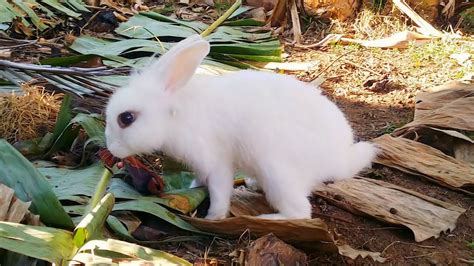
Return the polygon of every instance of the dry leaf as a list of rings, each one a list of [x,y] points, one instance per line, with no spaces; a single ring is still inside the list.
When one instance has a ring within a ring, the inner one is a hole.
[[[377,163],[398,169],[405,172],[425,177],[441,185],[473,195],[474,193],[466,190],[469,187],[474,186],[474,167],[469,164],[451,157],[432,147],[415,141],[403,138],[395,138],[388,135],[384,135],[373,140],[372,141],[378,146],[381,151],[379,155],[374,161]]]
[[[412,139],[434,147],[451,156],[470,163],[474,163],[474,142],[472,139],[473,134],[469,137],[459,131],[469,131],[467,133],[474,131],[474,85],[470,82],[452,81],[433,88],[426,92],[419,93],[416,98],[414,121],[396,130],[391,134],[394,136],[399,136]]]
[[[381,262],[381,263],[385,262],[386,258],[383,258],[379,253],[367,251],[354,249],[350,245],[344,244],[342,245],[338,245],[339,254],[350,258],[354,260],[359,256],[363,258],[369,257],[373,259],[374,261]]]
[[[335,241],[326,224],[320,219],[275,220],[271,219],[262,219],[252,216],[245,215],[218,220],[210,220],[199,218],[193,218],[182,215],[181,217],[200,230],[237,238],[247,233],[252,237],[260,237],[272,233],[277,237],[282,240],[298,247],[330,252],[339,252],[342,256],[347,250],[351,250],[350,257],[353,258],[360,256],[364,257],[369,256],[376,261],[382,262],[386,259],[381,257],[379,252],[370,252],[362,250],[358,250],[346,247],[344,241],[340,239]],[[252,199],[239,201],[251,203],[254,200],[253,204],[242,204],[236,212],[234,196],[234,212],[247,213],[252,213],[252,210],[243,210],[246,208],[252,209],[256,206],[263,206],[267,205],[267,207],[257,207],[259,211],[269,207],[263,195],[259,197],[248,192],[236,193],[242,198],[246,195]]]
[[[286,242],[295,243],[309,243],[323,242],[327,243],[328,247],[335,251],[335,246],[333,243],[332,237],[328,231],[327,225],[320,219],[277,220],[263,219],[251,216],[242,216],[234,217],[218,220],[211,220],[199,218],[193,218],[185,216],[180,216],[197,228],[204,231],[216,233],[232,237],[240,237],[244,232],[248,230],[250,234],[255,237],[259,237],[270,233],[274,233],[279,238]]]
[[[357,213],[361,212],[382,221],[394,224],[404,225],[413,231],[417,242],[423,241],[432,237],[438,238],[440,233],[449,230],[454,230],[457,218],[466,210],[459,207],[389,183],[376,180],[362,178],[353,179],[336,182],[320,188],[317,194],[346,209]]]
[[[114,214],[122,223],[124,223],[127,229],[130,234],[133,234],[142,223],[142,222],[133,212],[125,211],[120,211]]]
[[[233,194],[231,199],[230,212],[233,216],[242,216],[246,215],[255,216],[262,214],[267,214],[276,212],[270,207],[266,200],[264,195],[259,193],[253,192],[249,190],[244,187],[238,187],[240,188],[234,189]]]
[[[474,165],[474,141],[465,135],[455,130],[442,129],[421,125],[412,127],[397,131],[392,134],[394,136],[406,138],[428,145],[437,149],[448,155],[452,156],[457,159]]]
[[[419,93],[416,97],[416,101],[414,121],[401,128],[406,128],[421,125],[425,125],[442,128],[447,128],[470,131],[474,131],[474,84],[467,82],[453,81],[431,89],[430,92]]]
[[[0,221],[3,221],[17,223],[23,222],[24,224],[35,225],[41,225],[39,220],[39,216],[33,214],[28,210],[32,202],[24,202],[17,198],[14,194],[14,190],[0,183]]]
[[[374,40],[362,40],[346,38],[341,38],[340,41],[347,43],[356,43],[366,47],[383,48],[408,48],[409,44],[420,45],[431,41],[434,38],[429,36],[410,31],[402,31],[404,32],[399,32],[385,38]]]
[[[245,265],[253,266],[268,265],[308,265],[306,254],[295,248],[289,245],[277,238],[274,234],[271,233],[253,241],[247,249],[246,254]]]

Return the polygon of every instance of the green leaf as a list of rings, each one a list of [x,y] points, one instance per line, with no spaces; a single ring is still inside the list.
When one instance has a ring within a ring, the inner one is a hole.
[[[231,21],[227,21],[222,24],[224,26],[264,26],[266,23],[263,21],[259,21],[254,19],[250,19],[243,19]]]
[[[89,138],[94,140],[95,144],[101,146],[105,146],[105,134],[104,123],[98,115],[94,114],[89,114],[79,113],[70,121],[60,134],[55,140],[52,146],[48,152],[45,156],[48,156],[57,151],[65,149],[70,147],[78,135],[80,128],[84,129]],[[76,126],[79,125],[80,127]]]
[[[233,14],[229,16],[228,20],[230,20],[240,15],[245,13],[250,10],[254,8],[253,7],[247,6],[240,6],[236,11],[232,13]]]
[[[69,47],[72,49],[82,54],[92,54],[102,56],[115,56],[120,55],[125,52],[134,48],[139,48],[146,47],[153,48],[155,52],[159,53],[163,51],[161,44],[165,47],[165,51],[169,49],[170,44],[166,43],[160,43],[154,40],[131,39],[127,39],[118,41],[113,41],[105,40],[90,36],[84,35],[75,40],[75,42]]]
[[[114,211],[124,210],[131,211],[135,211],[148,213],[164,220],[167,222],[172,224],[182,229],[193,232],[207,234],[199,230],[188,223],[173,213],[158,204],[145,200],[132,200],[127,202],[117,203],[114,208]]]
[[[208,25],[202,22],[198,21],[187,21],[181,20],[166,16],[156,12],[151,11],[148,11],[144,12],[140,12],[140,15],[143,15],[156,20],[173,23],[177,25],[179,25],[187,27],[192,29],[196,32],[199,33],[205,30],[208,26]]]
[[[46,65],[57,66],[67,66],[78,63],[86,61],[94,56],[92,55],[72,55],[74,56],[60,57],[53,57],[45,58],[40,60],[40,64]]]
[[[207,198],[208,194],[207,188],[202,187],[197,188],[175,190],[164,193],[161,197],[169,200],[167,205],[175,209],[177,209],[184,213],[188,213],[194,210]]]
[[[124,224],[116,217],[112,215],[109,215],[107,218],[107,223],[110,228],[117,234],[124,239],[128,240],[129,241],[136,241],[136,240],[128,231]]]
[[[89,9],[86,8],[84,2],[80,0],[65,0],[66,3],[72,8],[78,11],[86,12],[90,12]]]
[[[91,197],[94,193],[96,185],[99,181],[104,168],[101,164],[96,164],[80,169],[72,169],[52,167],[48,167],[38,168],[38,171],[46,177],[52,186],[54,192],[59,200],[72,200],[72,196],[76,196],[81,195]]]
[[[99,164],[95,164],[84,168],[76,169],[71,169],[52,167],[39,167],[38,171],[42,174],[47,177],[55,193],[59,200],[65,200],[82,203],[85,199],[79,196],[93,197],[96,187],[105,168]],[[117,199],[140,200],[158,203],[175,209],[185,213],[195,209],[207,196],[207,191],[201,188],[189,189],[189,192],[179,190],[189,187],[191,175],[183,173],[181,178],[186,180],[179,181],[179,174],[166,176],[165,177],[168,181],[175,177],[178,179],[170,184],[168,187],[170,195],[177,194],[176,198],[169,196],[162,198],[154,196],[143,196],[120,178],[112,178],[107,190],[107,192],[112,193]],[[78,207],[65,208],[67,212],[81,215],[85,212]],[[178,202],[178,195],[182,200]],[[183,203],[183,196],[187,202]]]
[[[21,0],[14,0],[14,3],[26,13],[30,18],[35,26],[41,31],[42,31],[48,28],[48,26],[44,24],[35,12],[34,10],[33,10],[29,7]]]
[[[5,0],[0,0],[0,22],[10,22],[15,18],[20,18],[22,23],[27,27],[31,24],[24,18],[24,14]]]
[[[54,140],[58,138],[62,132],[63,132],[70,122],[72,118],[71,107],[72,99],[71,95],[67,94],[64,94],[60,108],[53,131],[53,138]]]
[[[191,266],[192,264],[185,260],[171,254],[161,251],[114,239],[109,239],[105,240],[94,240],[89,242],[81,248],[76,256],[72,258],[72,260],[84,263],[90,262],[93,257],[94,262],[104,259],[102,264],[109,264],[113,262],[117,263],[122,260],[128,263],[132,262],[135,265],[148,265],[152,263],[154,265],[176,265]],[[113,257],[113,261],[109,259]]]
[[[75,12],[64,6],[56,0],[42,0],[42,2],[48,5],[57,10],[62,12],[67,15],[71,17],[78,18],[80,17],[80,14]]]
[[[5,140],[0,139],[0,182],[14,189],[17,197],[25,202],[32,201],[31,210],[34,213],[39,214],[41,219],[45,224],[63,228],[73,228],[73,223],[62,207],[46,179],[30,162]]]
[[[46,135],[40,138],[33,139],[29,140],[24,140],[14,143],[14,147],[23,155],[29,158],[37,156],[42,156],[47,150],[50,146],[54,139],[52,133],[47,133]]]
[[[61,265],[66,262],[65,260],[73,255],[76,249],[73,244],[71,232],[59,229],[41,226],[32,226],[15,223],[4,222],[0,222],[0,249],[4,249],[36,258],[48,261],[57,265]]]
[[[193,34],[199,33],[191,28],[169,23],[170,22],[163,22],[140,14],[134,16],[127,21],[120,24],[118,28],[114,30],[118,34],[132,38],[145,39],[150,39],[156,37],[178,37],[185,38]]]
[[[170,173],[169,168],[166,168],[163,177],[165,185],[164,192],[183,189],[188,188],[194,179],[195,177],[194,173],[182,171],[180,172],[171,172]]]

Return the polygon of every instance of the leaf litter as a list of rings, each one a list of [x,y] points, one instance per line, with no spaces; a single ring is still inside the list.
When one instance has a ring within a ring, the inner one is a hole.
[[[112,61],[115,60],[121,60],[120,58],[114,57],[110,57],[113,59],[111,59]],[[339,248],[339,251],[342,252],[344,252],[340,250],[344,250],[341,248]],[[241,207],[240,207],[240,211],[241,213],[243,208]],[[238,211],[234,209],[235,213],[236,213],[240,212]],[[355,67],[356,68],[358,68],[357,64]],[[442,129],[438,129],[436,130],[440,130]],[[236,233],[235,236],[237,236]],[[351,49],[353,48],[348,48]],[[454,132],[453,134],[455,134]],[[237,216],[236,218],[238,218]],[[239,219],[241,219],[240,217]],[[351,257],[350,255],[349,257]],[[353,258],[355,258],[354,256]],[[119,62],[120,64],[120,61]],[[263,235],[263,232],[262,233]]]

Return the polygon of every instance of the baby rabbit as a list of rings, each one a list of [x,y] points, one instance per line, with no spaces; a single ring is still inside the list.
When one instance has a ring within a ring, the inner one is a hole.
[[[206,219],[223,219],[228,214],[234,174],[237,169],[257,179],[268,201],[279,212],[260,216],[263,218],[284,219],[311,218],[311,206],[307,198],[316,187],[325,181],[351,178],[364,168],[369,167],[377,151],[375,146],[367,142],[354,143],[353,132],[343,113],[317,89],[290,76],[273,73],[245,70],[216,76],[195,74],[196,70],[210,50],[210,44],[198,35],[193,35],[178,43],[141,73],[132,75],[128,85],[117,90],[111,97],[106,108],[106,133],[107,147],[113,155],[120,158],[159,150],[189,165],[195,172],[199,183],[207,186],[210,194],[210,206]]]

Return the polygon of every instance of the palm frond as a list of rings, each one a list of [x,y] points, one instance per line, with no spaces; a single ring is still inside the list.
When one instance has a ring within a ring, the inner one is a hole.
[[[129,68],[115,68],[113,69],[105,67],[91,68],[69,67],[57,67],[45,65],[39,65],[13,62],[5,60],[0,60],[0,77],[14,85],[20,87],[22,82],[29,82],[33,80],[46,82],[54,86],[60,90],[74,94],[81,97],[86,96],[92,96],[107,97],[118,87],[123,84],[123,76],[129,73]]]

